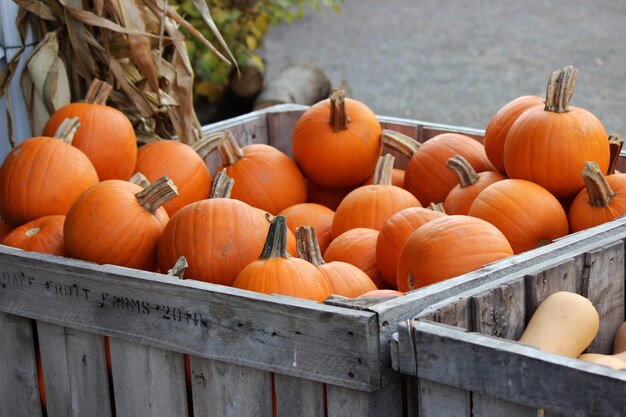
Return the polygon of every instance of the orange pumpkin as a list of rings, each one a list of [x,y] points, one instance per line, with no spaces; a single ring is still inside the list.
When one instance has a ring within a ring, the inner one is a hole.
[[[25,140],[10,151],[0,168],[0,212],[4,220],[15,225],[20,225],[32,220],[49,215],[65,215],[78,196],[85,190],[98,182],[98,176],[92,164],[84,153],[70,145],[74,133],[79,126],[77,119],[70,119],[63,124],[55,134],[57,138],[47,137],[36,137]]]
[[[566,214],[560,202],[548,191],[539,185],[528,181],[517,179],[505,179],[490,185],[477,196],[469,210],[469,215],[485,220],[497,227],[507,238],[516,254],[550,243],[555,239],[564,236],[568,233],[568,223]]]
[[[316,301],[322,301],[327,298],[330,293],[327,282],[321,272],[313,265],[303,259],[288,256],[286,249],[287,229],[285,217],[279,215],[273,219],[268,232],[266,242],[260,257],[246,266],[238,275],[233,285],[234,287],[268,294],[278,294],[308,299]]]
[[[465,215],[448,215],[431,221],[416,229],[408,238],[401,251],[398,263],[397,290],[404,292],[449,279],[480,268],[484,265],[513,255],[513,251],[505,236],[493,225],[483,220]]]
[[[184,275],[188,278],[223,285],[232,285],[240,271],[248,264],[256,259],[262,251],[269,224],[259,210],[239,200],[228,198],[232,184],[222,171],[214,179],[211,198],[192,203],[179,210],[170,220],[164,230],[158,248],[158,258],[160,270],[167,271],[182,255],[187,259],[188,265]]]
[[[315,228],[311,226],[302,226],[297,228],[296,234],[298,253],[299,257],[314,265],[321,272],[328,284],[330,293],[351,298],[356,297],[368,291],[376,290],[377,287],[367,274],[357,267],[349,263],[338,261],[334,261],[326,263],[323,259],[317,239]]]
[[[374,113],[361,102],[346,97],[343,90],[333,90],[329,99],[324,100],[307,109],[296,122],[292,138],[292,155],[307,179],[319,186],[330,189],[342,189],[359,186],[373,173],[382,148],[381,135],[382,129]]]
[[[71,103],[62,107],[53,113],[43,130],[43,136],[51,136],[65,118],[79,117],[81,128],[76,134],[72,145],[84,152],[94,165],[100,180],[115,179],[128,180],[135,171],[137,152],[136,136],[132,124],[126,115],[118,110],[105,104],[112,87],[108,84],[100,80],[95,80],[90,87],[84,102]]]
[[[404,208],[421,206],[420,202],[408,191],[391,184],[391,172],[393,165],[394,157],[388,154],[381,158],[377,170],[377,176],[375,184],[362,186],[350,192],[339,205],[333,218],[332,233],[333,239],[348,230],[356,228],[367,228],[380,230],[384,222],[391,216]]]
[[[507,178],[498,171],[484,171],[480,173],[476,173],[470,164],[461,156],[456,156],[449,159],[447,165],[450,168],[459,176],[460,183],[449,192],[444,201],[444,209],[447,214],[467,214],[472,203],[476,197],[483,190],[495,182],[505,179]]]
[[[281,151],[271,146],[263,144],[252,144],[240,148],[230,132],[226,130],[224,139],[218,147],[223,164],[218,170],[225,168],[228,176],[234,179],[235,183],[232,193],[232,198],[240,200],[273,214],[277,214],[284,209],[295,204],[304,203],[307,197],[306,184],[303,176],[294,161]]]
[[[422,225],[432,220],[445,216],[445,214],[434,210],[418,207],[412,207],[401,210],[389,218],[383,225],[378,236],[376,244],[376,257],[378,269],[383,278],[391,288],[396,288],[397,282],[397,266],[399,255],[404,244],[412,232]]]
[[[486,155],[490,161],[498,171],[504,174],[506,173],[504,163],[504,146],[509,129],[515,121],[523,112],[532,107],[538,106],[543,104],[543,100],[540,96],[526,95],[517,98],[509,102],[497,111],[495,115],[491,118],[487,125],[484,136],[483,143]]]
[[[303,226],[311,226],[315,227],[317,239],[320,249],[323,253],[331,242],[331,228],[334,215],[334,211],[326,207],[319,204],[309,203],[301,203],[289,207],[278,213],[286,217],[289,230],[295,233],[298,227]]]
[[[569,229],[572,233],[596,226],[613,220],[619,217],[626,215],[626,174],[616,174],[604,176],[596,162],[586,162],[585,167],[582,173],[586,186],[576,197],[572,203],[568,214],[569,224]]]
[[[175,187],[165,176],[144,189],[135,184],[120,180],[106,180],[90,188],[78,197],[67,214],[63,230],[67,256],[102,264],[110,264],[153,271],[156,269],[157,254],[157,245],[169,217],[162,205],[176,195]]]
[[[549,79],[545,106],[536,106],[525,111],[512,125],[507,136],[504,151],[504,163],[507,174],[511,178],[523,179],[540,185],[559,198],[573,197],[585,187],[580,173],[586,161],[596,161],[602,172],[607,172],[610,152],[605,129],[597,117],[585,109],[569,106],[569,102],[573,93],[577,72],[576,68],[570,66],[552,73]]]
[[[0,241],[4,239],[8,234],[10,231],[14,229],[14,226],[5,221],[1,216],[0,219]]]
[[[343,189],[328,189],[316,185],[310,181],[305,179],[307,187],[307,202],[310,203],[320,204],[334,211],[338,207],[340,203],[347,194],[352,191],[355,187]]]
[[[43,253],[59,256],[65,256],[65,249],[63,235],[63,227],[66,215],[51,215],[36,219],[14,229],[3,239],[2,244],[28,251]]]
[[[334,239],[324,253],[323,259],[327,262],[340,261],[349,263],[357,267],[366,273],[379,289],[385,289],[389,287],[378,271],[376,260],[376,242],[378,237],[379,231],[367,228],[356,228],[347,231]]]

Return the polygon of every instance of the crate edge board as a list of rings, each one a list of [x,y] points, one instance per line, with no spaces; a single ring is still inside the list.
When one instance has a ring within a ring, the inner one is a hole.
[[[419,320],[412,324],[417,359],[418,377],[444,384],[478,392],[525,405],[571,415],[583,410],[592,415],[618,415],[626,406],[626,399],[623,395],[626,384],[626,372],[554,354],[543,352],[533,347],[516,342],[470,332],[442,324]],[[498,362],[499,366],[490,368],[482,366],[491,359]],[[490,372],[500,375],[500,382],[488,379]],[[591,403],[583,398],[593,398],[597,402]],[[606,401],[607,397],[616,398],[615,402]],[[585,397],[581,393],[590,394]],[[512,374],[507,369],[513,369]]]
[[[375,313],[330,306],[296,298],[261,294],[190,280],[180,280],[160,274],[107,265],[99,265],[78,260],[28,252],[0,245],[0,311],[37,320],[198,356],[367,391],[379,388],[381,369],[377,317]]]

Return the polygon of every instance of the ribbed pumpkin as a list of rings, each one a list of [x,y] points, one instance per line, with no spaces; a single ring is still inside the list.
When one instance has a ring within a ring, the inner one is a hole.
[[[43,253],[60,256],[65,256],[65,246],[63,236],[63,227],[66,215],[51,215],[36,219],[14,229],[3,239],[2,244],[27,251]]]
[[[220,153],[223,165],[218,170],[225,168],[227,175],[236,182],[232,192],[232,198],[240,200],[270,213],[275,214],[292,205],[306,202],[307,194],[304,177],[293,160],[276,148],[263,144],[251,144],[240,148],[230,131],[226,131],[218,149]]]
[[[77,119],[69,119],[54,133],[57,138],[49,137],[36,137],[25,140],[10,151],[0,168],[0,213],[6,221],[17,226],[38,218],[53,214],[65,215],[77,197],[85,190],[98,182],[98,176],[92,164],[84,153],[70,145],[74,134],[79,125]]]
[[[76,133],[72,145],[84,152],[94,165],[100,180],[115,179],[128,180],[135,171],[137,152],[136,136],[132,124],[126,115],[115,108],[106,106],[106,101],[112,89],[110,85],[100,80],[95,80],[90,87],[84,102],[71,103],[59,109],[52,114],[43,131],[43,136],[49,136],[53,134],[64,119],[76,117],[80,119],[81,129]]]
[[[75,258],[103,264],[110,264],[152,271],[156,269],[157,259],[157,245],[169,217],[162,205],[176,195],[176,187],[167,177],[163,177],[146,188],[121,180],[106,180],[90,188],[79,196],[67,214],[64,226],[64,237],[67,255]]]
[[[151,142],[139,148],[137,155],[136,171],[143,173],[150,182],[154,181],[163,176],[168,176],[177,186],[179,195],[167,202],[164,206],[170,216],[186,205],[196,201],[208,198],[211,188],[211,174],[204,160],[207,155],[216,148],[223,136],[211,135],[195,143],[191,146],[175,140],[162,140]]]
[[[412,232],[414,232],[417,228],[430,221],[445,216],[444,213],[420,207],[414,207],[401,210],[389,218],[383,225],[378,236],[376,244],[376,257],[378,269],[383,278],[391,288],[396,288],[397,284],[397,264],[402,247]]]
[[[506,173],[504,163],[504,145],[510,128],[517,118],[526,110],[532,107],[542,105],[544,102],[541,97],[532,95],[526,95],[517,98],[509,102],[497,111],[495,115],[491,118],[487,125],[484,136],[483,143],[486,155],[490,161],[498,171],[504,174]]]
[[[346,97],[344,90],[333,90],[329,99],[324,100],[307,109],[296,122],[292,138],[292,155],[307,179],[319,186],[331,189],[342,189],[359,186],[373,173],[382,148],[381,134],[382,129],[374,113],[364,103]]]
[[[159,266],[162,271],[167,271],[181,255],[186,258],[189,265],[185,273],[186,278],[224,285],[232,285],[238,274],[247,264],[257,259],[262,250],[269,225],[261,211],[241,201],[229,198],[232,183],[222,171],[215,177],[210,198],[189,204],[177,212],[169,221],[160,240],[158,250]]]
[[[422,287],[464,274],[480,268],[484,265],[513,255],[513,251],[505,236],[493,225],[483,220],[474,217],[463,215],[448,215],[431,221],[420,227],[411,234],[405,243],[401,251],[398,263],[397,288],[403,292]]]
[[[505,179],[490,185],[477,196],[469,210],[469,215],[485,220],[497,227],[507,238],[516,254],[550,243],[555,239],[564,236],[568,233],[568,223],[566,213],[557,199],[548,191],[539,185],[528,181],[517,179]]]
[[[330,293],[329,287],[322,273],[312,264],[302,259],[289,256],[286,251],[287,231],[286,220],[284,216],[277,216],[272,220],[263,250],[260,257],[246,266],[238,275],[233,285],[234,287],[268,294],[277,294],[319,301],[326,299]]]
[[[366,273],[379,289],[385,289],[389,287],[378,271],[376,260],[376,243],[379,233],[377,230],[366,228],[356,228],[347,231],[336,238],[331,242],[324,254],[323,258],[326,262],[341,261],[349,263],[357,267]]]
[[[448,160],[447,166],[455,172],[459,178],[460,182],[449,192],[444,201],[444,206],[446,214],[468,214],[470,206],[483,189],[496,182],[507,178],[498,171],[484,171],[480,173],[476,173],[472,166],[461,156],[456,156]]]
[[[368,291],[376,290],[377,287],[367,274],[357,267],[349,263],[338,261],[334,261],[326,263],[323,259],[317,239],[315,228],[311,226],[302,226],[297,228],[296,235],[298,252],[298,256],[315,266],[322,274],[327,282],[329,287],[330,293],[351,298],[357,297]]]
[[[322,253],[326,250],[331,241],[331,233],[332,223],[334,216],[334,211],[326,207],[319,204],[309,203],[302,203],[288,207],[278,214],[285,216],[289,230],[295,233],[298,227],[303,226],[311,226],[315,227],[316,235],[319,246]]]
[[[559,198],[573,197],[585,187],[580,173],[586,161],[596,161],[602,172],[606,172],[609,164],[609,146],[607,140],[607,134],[601,122],[589,111],[569,105],[574,88],[577,72],[576,68],[569,66],[551,74],[548,84],[545,106],[537,106],[527,110],[514,122],[508,133],[504,150],[504,161],[506,172],[510,178],[524,179],[540,185]]]
[[[352,228],[367,228],[379,230],[387,219],[402,209],[410,207],[421,207],[420,202],[408,191],[391,184],[391,175],[394,159],[392,155],[388,154],[381,158],[376,169],[377,175],[374,185],[364,185],[350,192],[339,205],[335,213],[332,226],[332,233],[333,239]]]
[[[568,214],[569,224],[569,229],[572,233],[602,224],[613,220],[619,217],[626,215],[626,174],[616,174],[604,176],[596,162],[586,162],[582,175],[587,187],[578,194],[572,203]]]

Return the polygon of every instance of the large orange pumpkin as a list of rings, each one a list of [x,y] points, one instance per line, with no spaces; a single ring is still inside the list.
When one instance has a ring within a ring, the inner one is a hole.
[[[586,188],[579,193],[571,204],[568,215],[570,232],[575,232],[599,225],[603,223],[611,221],[619,217],[626,215],[626,174],[616,174],[604,176],[596,162],[587,162],[582,173],[586,186]]]
[[[298,253],[299,257],[314,265],[321,272],[328,284],[330,293],[351,298],[359,296],[366,292],[375,290],[378,288],[366,273],[357,267],[346,262],[334,261],[326,263],[323,258],[318,243],[315,228],[311,226],[302,226],[297,228],[296,234]]]
[[[94,165],[100,180],[115,179],[128,180],[135,170],[137,151],[136,136],[132,124],[126,115],[118,110],[105,104],[112,87],[103,81],[95,80],[90,87],[84,102],[71,103],[62,107],[53,113],[43,130],[43,136],[51,136],[65,118],[77,117],[80,119],[81,129],[76,133],[72,145],[84,152]]]
[[[399,291],[404,292],[455,277],[480,268],[484,265],[513,255],[513,251],[505,236],[493,225],[483,220],[465,215],[448,215],[431,221],[416,229],[408,238],[401,251],[398,264],[397,287]]]
[[[301,226],[311,226],[315,227],[316,237],[321,251],[324,252],[332,240],[331,233],[332,223],[334,216],[334,211],[322,205],[313,203],[301,203],[289,207],[278,213],[286,217],[288,228],[294,233],[296,233],[297,228]]]
[[[0,168],[0,212],[3,219],[16,226],[47,215],[65,215],[78,196],[85,190],[98,182],[98,176],[94,167],[85,154],[78,149],[70,145],[74,133],[79,126],[77,119],[70,119],[60,126],[55,135],[61,138],[45,137],[36,137],[25,140],[10,151]]]
[[[65,246],[63,236],[63,227],[66,215],[51,215],[36,219],[14,229],[3,239],[2,244],[28,251],[43,253],[59,256],[65,256]]]
[[[286,247],[287,239],[287,229],[285,217],[279,215],[274,218],[268,232],[266,241],[260,257],[246,266],[238,275],[233,285],[234,287],[268,294],[278,294],[308,299],[316,301],[322,301],[327,298],[330,292],[327,282],[321,272],[312,264],[303,259],[291,257],[287,253]]]
[[[504,163],[504,145],[510,128],[517,118],[527,109],[543,104],[543,100],[540,96],[526,95],[514,99],[498,110],[488,123],[485,132],[483,142],[485,152],[488,158],[498,171],[504,174],[506,173]]]
[[[317,103],[305,111],[296,123],[292,138],[292,155],[307,179],[319,186],[331,189],[342,189],[359,186],[373,173],[382,149],[381,135],[382,129],[374,113],[364,103],[345,97],[344,90],[333,90],[330,98]]]
[[[505,235],[516,254],[550,243],[555,239],[564,236],[568,233],[568,223],[566,214],[561,204],[549,191],[537,184],[528,181],[517,179],[505,179],[492,184],[480,193],[473,202],[468,214],[487,221],[495,226]]]
[[[551,74],[548,84],[545,106],[537,106],[529,109],[519,116],[509,130],[504,149],[504,163],[507,174],[511,178],[524,179],[540,185],[559,198],[573,197],[585,187],[580,173],[586,161],[596,161],[603,173],[608,169],[610,152],[605,129],[597,117],[585,109],[569,106],[576,79],[577,69],[570,66]]]
[[[162,205],[176,195],[175,186],[165,176],[144,189],[127,181],[117,180],[106,180],[90,188],[80,195],[72,206],[67,215],[64,226],[64,240],[68,256],[101,264],[110,264],[152,271],[156,269],[157,253],[157,245],[169,217]]]

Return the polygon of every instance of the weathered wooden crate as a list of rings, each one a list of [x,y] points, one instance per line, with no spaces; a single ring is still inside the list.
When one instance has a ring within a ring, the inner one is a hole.
[[[388,300],[330,300],[322,304],[288,297],[258,294],[231,288],[125,268],[21,251],[0,245],[0,416],[42,416],[42,409],[37,376],[38,357],[43,371],[48,416],[248,416],[271,415],[274,408],[277,416],[392,416],[415,415],[413,378],[392,369],[391,353],[400,354],[393,337],[403,324],[427,308],[469,290],[498,281],[560,259],[572,259],[576,269],[588,264],[585,255],[602,243],[620,242],[626,235],[626,222],[619,220],[562,239],[547,246],[493,263],[479,270]],[[207,132],[230,129],[241,143],[268,143],[290,154],[290,137],[295,122],[306,107],[284,104],[205,127]],[[464,133],[481,140],[481,131],[380,116],[383,127],[393,129],[423,141],[446,130]],[[185,390],[185,358],[191,369],[190,391]],[[111,369],[107,370],[106,349],[109,345]]]

